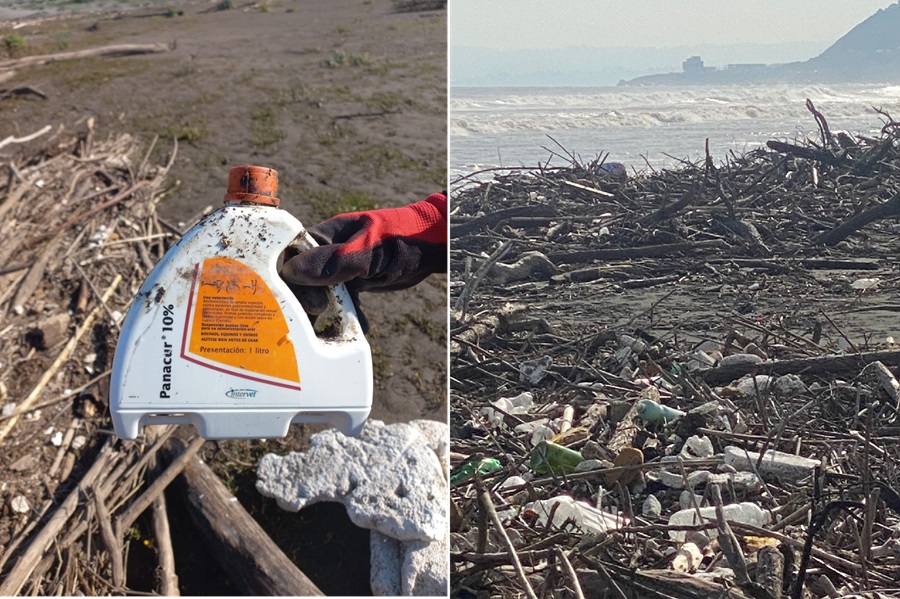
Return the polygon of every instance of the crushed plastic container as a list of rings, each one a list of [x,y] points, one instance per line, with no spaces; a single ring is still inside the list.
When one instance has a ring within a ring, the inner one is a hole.
[[[295,296],[278,275],[278,260],[286,249],[301,252],[316,245],[297,218],[278,208],[276,170],[249,166],[230,169],[225,205],[198,223],[159,261],[139,290],[124,321],[114,357],[109,404],[116,434],[125,439],[135,439],[145,424],[192,424],[205,439],[285,437],[292,422],[325,422],[348,434],[359,433],[371,409],[373,384],[371,354],[349,294],[342,284],[329,289],[329,309],[315,322],[319,335]]]
[[[761,527],[769,523],[771,518],[769,513],[756,504],[749,502],[742,502],[723,506],[723,514],[726,522],[736,522]],[[715,506],[708,506],[699,509],[699,518],[696,510],[692,508],[684,509],[674,513],[670,518],[668,524],[672,526],[693,525],[700,524],[704,522],[716,522]],[[674,541],[683,542],[686,536],[686,531],[670,530],[669,535]],[[708,537],[716,536],[715,530],[711,534],[708,530],[703,533]]]
[[[552,526],[556,528],[563,528],[568,520],[582,533],[600,533],[610,531],[628,525],[628,520],[624,517],[598,509],[585,502],[576,500],[566,495],[560,495],[549,499],[536,501],[525,506],[525,509],[534,512],[537,516],[537,526],[546,526],[552,514]]]

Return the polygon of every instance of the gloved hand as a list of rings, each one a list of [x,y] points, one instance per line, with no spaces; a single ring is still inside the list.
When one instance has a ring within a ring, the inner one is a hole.
[[[323,287],[345,282],[357,309],[364,332],[368,330],[367,320],[359,308],[358,294],[362,291],[391,291],[411,287],[433,273],[447,272],[447,200],[445,194],[432,194],[426,200],[399,208],[340,214],[306,230],[321,245],[285,258],[281,275],[300,300],[305,310],[311,314],[321,313],[328,305]]]

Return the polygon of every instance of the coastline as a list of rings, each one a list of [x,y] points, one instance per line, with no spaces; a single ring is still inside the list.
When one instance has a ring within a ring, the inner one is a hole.
[[[509,555],[518,550],[523,564],[569,556],[574,566],[567,578],[554,583],[585,588],[608,587],[610,578],[627,594],[665,588],[665,596],[693,596],[702,557],[677,558],[690,547],[667,526],[677,524],[686,485],[697,495],[697,506],[739,502],[753,519],[731,523],[738,536],[754,535],[774,547],[780,537],[770,533],[766,514],[821,493],[864,502],[865,490],[847,495],[838,482],[820,488],[811,470],[820,458],[847,475],[886,476],[891,458],[859,464],[855,440],[842,441],[857,422],[857,402],[872,406],[894,401],[880,391],[873,362],[895,371],[900,364],[893,304],[900,282],[892,256],[897,234],[898,126],[867,139],[823,132],[814,144],[769,141],[764,148],[728,158],[722,165],[705,159],[625,178],[609,176],[595,164],[572,159],[568,167],[496,171],[492,179],[452,192],[451,317],[451,444],[457,474],[482,463],[481,480],[464,480],[451,491],[456,514],[451,581],[473,592],[517,593],[546,584],[545,569],[525,567],[519,577],[508,576]],[[796,481],[767,470],[771,453],[754,468],[722,466],[742,451],[781,451],[802,464]],[[503,518],[506,544],[476,525],[487,487]],[[704,593],[735,592],[742,586],[730,568],[717,570]],[[861,583],[852,570],[838,566],[835,587],[866,591],[880,583]],[[759,547],[735,543],[727,557],[729,564],[755,561]],[[799,520],[778,530],[787,537],[806,538],[807,525]],[[896,568],[883,562],[868,571],[879,580],[893,579]],[[676,409],[675,416],[651,420],[648,405]],[[816,549],[833,556],[840,550],[819,536]],[[891,437],[884,437],[875,451],[896,451]],[[795,585],[797,575],[785,568],[784,584]],[[703,526],[688,533],[699,544]],[[568,462],[552,462],[555,453],[566,454]],[[596,563],[603,563],[605,579],[598,578]]]

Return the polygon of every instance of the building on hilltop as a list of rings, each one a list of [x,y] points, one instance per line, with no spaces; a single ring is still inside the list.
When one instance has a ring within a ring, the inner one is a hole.
[[[703,59],[699,56],[692,56],[682,62],[683,71],[684,75],[690,77],[702,76],[702,75],[714,72],[718,69],[715,67],[704,66]]]

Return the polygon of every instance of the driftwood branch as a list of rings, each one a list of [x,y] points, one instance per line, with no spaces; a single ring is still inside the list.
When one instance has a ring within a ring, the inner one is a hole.
[[[900,192],[888,200],[860,213],[845,221],[830,231],[822,234],[814,241],[818,244],[823,244],[829,246],[833,246],[863,227],[874,221],[900,214]]]
[[[877,361],[894,366],[900,365],[900,351],[893,350],[889,351],[867,352],[845,355],[828,356],[809,358],[803,358],[764,362],[755,364],[743,363],[705,369],[697,371],[697,376],[710,384],[719,384],[731,382],[745,375],[753,373],[760,374],[782,375],[787,374],[814,374],[847,372],[860,370],[865,366]]]
[[[186,489],[184,497],[193,521],[200,530],[209,548],[225,569],[247,594],[263,596],[319,596],[324,595],[296,566],[282,551],[228,490],[211,469],[195,457],[186,463],[182,473]]]
[[[86,58],[100,57],[104,58],[167,52],[172,48],[168,44],[160,43],[152,44],[120,44],[54,54],[31,56],[15,59],[0,62],[0,70],[37,66],[56,62]]]
[[[37,132],[21,137],[8,136],[8,137],[0,141],[0,150],[7,145],[15,143],[25,143],[43,135],[51,130],[52,126],[48,125],[37,131]]]

